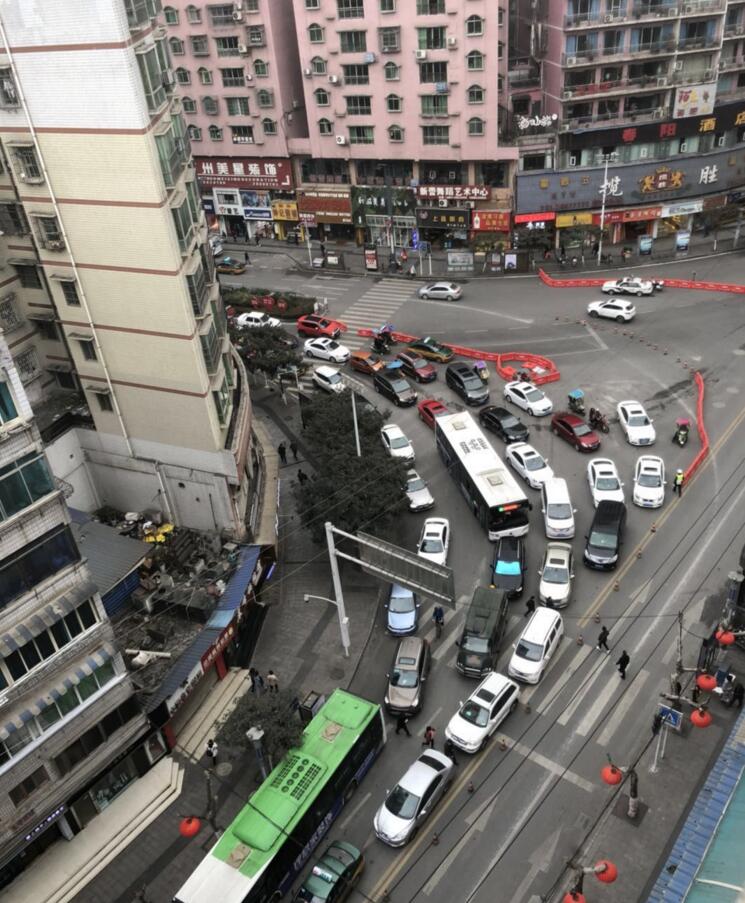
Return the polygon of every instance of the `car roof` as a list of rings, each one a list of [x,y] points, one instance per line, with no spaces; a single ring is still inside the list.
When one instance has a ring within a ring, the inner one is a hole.
[[[485,677],[471,695],[471,698],[479,698],[479,692],[485,691],[495,697],[508,686],[517,686],[515,682],[506,676],[496,671],[493,671]],[[482,696],[481,701],[491,701]]]
[[[542,642],[547,632],[555,622],[561,620],[561,615],[556,611],[546,606],[539,606],[531,616],[529,621],[525,629],[521,634],[521,638],[529,642]]]
[[[597,468],[603,467],[607,467],[615,469],[615,464],[611,459],[603,458],[593,458],[588,464],[588,466],[593,466]]]
[[[399,782],[400,786],[419,796],[428,788],[437,773],[443,770],[451,765],[451,760],[443,754],[435,750],[428,750],[419,756],[415,762],[411,765]]]
[[[498,539],[497,544],[497,550],[501,550],[505,548],[511,549],[517,551],[520,547],[522,541],[521,537],[509,536],[503,536]]]
[[[433,529],[438,529],[449,526],[449,522],[446,518],[432,517],[426,519],[424,523],[424,529],[432,528]]]
[[[574,426],[584,424],[584,421],[582,417],[572,412],[563,411],[556,414],[554,418],[559,418],[564,420],[568,423]]]
[[[422,652],[425,646],[425,640],[419,636],[402,638],[398,645],[395,655],[396,663],[402,658],[412,658],[417,659]]]
[[[516,380],[507,383],[507,387],[518,388],[525,390],[526,389],[534,389],[538,388],[531,383],[523,381]]]
[[[548,543],[546,549],[545,558],[546,564],[557,565],[566,565],[572,553],[572,549],[569,544],[561,543]]]
[[[490,405],[482,409],[482,413],[488,413],[500,418],[515,417],[509,409],[496,405]]]
[[[315,368],[315,372],[325,376],[329,376],[341,373],[337,368],[336,368],[325,365],[322,365]]]
[[[381,427],[381,432],[384,432],[394,434],[398,433],[404,435],[402,430],[397,424],[393,423],[389,423]]]
[[[624,503],[617,500],[609,500],[605,499],[600,501],[595,511],[593,523],[614,523],[619,520],[622,514],[626,511],[626,507]]]

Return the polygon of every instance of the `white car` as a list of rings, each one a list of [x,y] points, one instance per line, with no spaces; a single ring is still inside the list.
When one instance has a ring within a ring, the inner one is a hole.
[[[629,443],[634,446],[651,445],[656,440],[656,434],[653,423],[641,403],[631,400],[619,402],[617,408],[619,421]]]
[[[413,447],[408,439],[398,425],[391,423],[383,426],[380,431],[383,444],[391,456],[409,463],[413,463],[415,459],[415,453]]]
[[[336,363],[344,363],[350,358],[350,350],[345,346],[340,344],[333,339],[328,337],[317,337],[308,339],[304,342],[304,352],[307,357],[323,359]]]
[[[620,300],[610,300],[608,301],[598,301],[588,304],[588,314],[592,317],[598,318],[599,317],[612,319],[620,323],[632,321],[636,313],[636,308],[631,302]]]
[[[436,298],[450,301],[459,300],[462,296],[462,287],[454,282],[441,282],[431,283],[420,288],[418,292],[418,296],[423,299]]]
[[[604,458],[596,458],[588,462],[587,469],[587,477],[595,508],[603,500],[624,502],[623,484],[620,480],[616,466],[612,460]]]
[[[243,329],[267,327],[276,328],[281,326],[281,320],[270,316],[264,312],[256,311],[252,311],[239,314],[235,319],[235,324],[239,329]]]
[[[507,382],[504,388],[504,397],[532,415],[537,416],[544,416],[550,414],[553,410],[553,405],[550,399],[539,389],[531,383],[517,381]]]
[[[649,455],[641,455],[637,461],[634,474],[633,503],[640,507],[655,508],[663,506],[665,490],[665,466],[661,457]]]
[[[319,366],[314,369],[312,379],[315,385],[328,392],[341,393],[345,388],[345,384],[342,375],[338,369],[326,366]]]
[[[654,294],[655,289],[655,285],[652,281],[646,280],[636,277],[624,277],[617,280],[606,281],[602,286],[603,293],[610,294],[629,294],[638,296]]]
[[[543,562],[538,572],[540,577],[539,590],[539,600],[553,608],[563,608],[570,602],[574,575],[573,570],[573,556],[571,544],[559,542],[551,542],[547,544]]]
[[[426,510],[434,506],[435,501],[426,483],[416,470],[411,469],[407,471],[407,478],[405,489],[409,504],[409,510],[416,512]]]
[[[417,547],[418,556],[440,565],[446,565],[449,547],[450,536],[449,523],[448,519],[432,517],[425,520]]]
[[[519,698],[519,687],[516,682],[497,672],[492,672],[483,680],[465,703],[461,703],[459,710],[451,719],[445,730],[445,736],[457,747],[465,752],[474,753],[485,747],[489,738],[510,713],[516,709]]]
[[[544,482],[554,476],[553,471],[546,460],[530,445],[526,443],[512,443],[506,447],[506,455],[507,461],[513,468],[528,484],[532,489],[540,489]]]

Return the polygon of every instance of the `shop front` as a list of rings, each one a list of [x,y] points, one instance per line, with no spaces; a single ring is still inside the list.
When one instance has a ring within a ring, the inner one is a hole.
[[[511,236],[511,212],[507,210],[474,209],[471,215],[471,223],[470,240],[476,252],[485,252],[498,249],[510,244]]]
[[[429,243],[434,249],[447,249],[468,248],[468,236],[471,224],[470,218],[471,209],[464,207],[437,206],[439,207],[416,207],[419,240]]]
[[[417,244],[416,197],[410,189],[394,187],[374,187],[354,186],[352,190],[352,206],[357,245],[366,244],[373,245],[378,248],[387,248],[395,253],[395,249],[414,248]]]
[[[513,215],[514,232],[514,243],[519,249],[528,248],[532,253],[538,252],[544,254],[550,253],[554,245],[557,236],[555,225],[556,214],[552,212],[526,212]]]
[[[271,212],[274,225],[275,236],[281,240],[285,240],[289,234],[297,233],[299,226],[299,216],[297,202],[288,200],[273,200],[271,203]]]
[[[310,231],[311,237],[321,241],[326,239],[337,240],[353,240],[355,236],[352,214],[351,188],[298,188],[296,192],[299,219]]]

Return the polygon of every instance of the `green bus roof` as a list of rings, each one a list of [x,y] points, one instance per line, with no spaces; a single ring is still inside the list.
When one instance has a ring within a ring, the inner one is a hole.
[[[357,738],[379,711],[380,706],[337,688],[305,729],[301,746],[290,750],[241,810],[210,853],[248,877],[256,875],[277,852],[286,834],[290,833],[353,746]]]

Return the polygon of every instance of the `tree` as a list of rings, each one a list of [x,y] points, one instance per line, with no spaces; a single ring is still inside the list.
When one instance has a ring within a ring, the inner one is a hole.
[[[350,393],[346,391],[338,395],[315,397],[303,404],[304,434],[316,472],[314,478],[299,486],[297,491],[301,521],[311,532],[314,539],[321,542],[326,520],[352,534],[359,530],[390,538],[400,514],[406,505],[404,492],[406,465],[388,455],[380,440],[380,429],[385,419],[374,407],[357,396],[357,418],[362,456],[357,458]]]
[[[218,741],[227,746],[245,747],[249,742],[246,737],[246,731],[251,727],[260,727],[265,731],[263,743],[265,750],[275,766],[289,749],[301,745],[303,727],[298,714],[294,707],[295,693],[290,690],[281,690],[276,693],[263,692],[260,696],[250,692],[243,694],[230,714],[219,730]]]
[[[259,370],[263,371],[270,376],[274,376],[278,369],[293,366],[299,366],[301,362],[301,357],[293,346],[291,338],[281,329],[269,327],[252,328],[247,334],[242,333],[237,336],[236,345],[248,368],[252,372]]]

